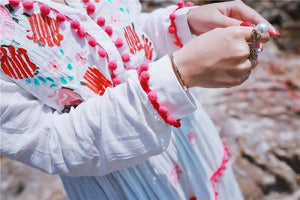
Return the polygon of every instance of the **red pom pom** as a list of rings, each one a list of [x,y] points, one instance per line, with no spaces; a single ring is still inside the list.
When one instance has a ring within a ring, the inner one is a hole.
[[[86,32],[83,28],[79,27],[77,30],[77,32],[78,36],[82,38],[86,36]]]
[[[87,6],[86,10],[87,8],[87,12],[89,15],[95,12],[95,5],[92,3],[88,3]]]
[[[152,102],[156,102],[157,100],[157,95],[154,91],[150,91],[148,94],[148,99]]]
[[[215,196],[218,196],[219,194],[216,190],[215,192]]]
[[[160,106],[158,110],[159,114],[164,117],[167,117],[168,115],[168,111],[166,107],[164,106]]]
[[[56,18],[57,21],[60,22],[64,22],[66,19],[65,15],[61,14],[62,13],[57,13]]]
[[[125,62],[129,62],[130,60],[130,55],[127,53],[126,53],[122,54],[121,58],[122,56],[122,61]]]
[[[98,51],[98,55],[103,58],[105,57],[107,53],[105,49],[104,48],[100,48]]]
[[[70,25],[72,29],[77,29],[81,26],[80,25],[79,21],[75,20],[73,21],[72,21]]]
[[[184,6],[184,2],[183,1],[179,1],[177,4],[179,8],[183,8]]]
[[[97,20],[97,24],[100,26],[104,26],[105,24],[105,18],[103,17],[99,17]]]
[[[89,2],[89,0],[83,0],[84,4],[85,3]]]
[[[198,199],[194,196],[192,197],[190,197],[189,200],[196,200]]]
[[[29,1],[24,1],[23,4],[24,9],[27,10],[32,10],[33,8],[33,2]]]
[[[116,70],[117,68],[117,63],[114,61],[110,61],[108,64],[108,68],[112,71]]]
[[[149,66],[148,62],[143,62],[140,67],[140,72],[147,71],[148,71],[149,67]]]
[[[42,15],[49,15],[50,13],[50,7],[49,6],[45,4],[41,4],[40,7],[40,11]]]
[[[120,78],[116,76],[117,77],[113,78],[113,84],[115,85],[119,85],[121,83],[121,79]]]
[[[112,35],[113,31],[112,27],[111,26],[107,26],[105,27],[105,31],[110,37]]]
[[[170,33],[172,34],[175,33],[175,27],[171,25],[168,27],[169,34]]]
[[[149,78],[150,80],[150,74],[146,71],[142,71],[144,72],[141,72],[140,77],[140,81],[142,82],[146,82],[144,83],[148,82]]]
[[[194,6],[194,3],[190,1],[189,0],[186,4],[187,7],[191,7]]]
[[[182,45],[180,41],[176,38],[174,40],[174,44],[177,46],[181,46]]]
[[[169,115],[166,120],[168,124],[169,123],[170,125],[174,125],[173,126],[177,124],[177,122],[176,118],[170,115]]]
[[[14,7],[16,7],[20,4],[20,0],[9,0],[9,4]]]
[[[173,20],[171,21],[175,20],[176,16],[176,15],[177,14],[173,13],[169,15],[170,20]]]
[[[117,38],[115,42],[115,46],[118,48],[122,47],[123,45],[123,40],[121,38]]]
[[[97,44],[97,43],[94,37],[89,37],[88,42],[91,47],[95,47]]]

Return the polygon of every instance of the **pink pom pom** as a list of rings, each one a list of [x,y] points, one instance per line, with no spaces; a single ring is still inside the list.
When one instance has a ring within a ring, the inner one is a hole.
[[[127,53],[126,53],[122,54],[121,58],[122,56],[122,61],[125,62],[129,62],[130,60],[130,55]]]
[[[89,0],[83,0],[84,4],[85,3],[89,2]]]
[[[89,37],[88,42],[91,47],[95,47],[97,44],[97,43],[94,37]]]
[[[86,10],[87,8],[87,12],[89,15],[95,12],[95,5],[92,3],[88,3],[87,6]]]
[[[105,31],[110,37],[112,35],[113,31],[112,27],[111,26],[107,26],[105,27]]]
[[[100,26],[104,26],[105,24],[105,18],[103,17],[99,17],[97,20],[97,24]]]
[[[184,6],[184,2],[183,1],[179,1],[177,4],[179,8],[183,8]]]
[[[45,4],[41,4],[40,7],[40,11],[42,15],[49,15],[50,13],[50,7],[49,6]]]
[[[149,78],[150,80],[150,75],[147,71],[143,71],[142,73],[141,71],[140,77],[140,81],[145,83],[148,82]]]
[[[115,46],[118,48],[122,47],[123,45],[123,40],[121,38],[117,38],[115,42]]]
[[[114,61],[110,61],[108,64],[108,68],[112,71],[116,70],[117,68],[117,63]]]
[[[177,14],[173,13],[169,15],[170,20],[173,20],[171,21],[175,20],[176,16],[176,15]]]
[[[174,125],[178,123],[177,122],[176,118],[170,115],[169,115],[166,120],[168,124],[169,123],[170,125]]]
[[[16,7],[20,4],[20,0],[9,0],[9,4],[14,7]]]
[[[160,106],[158,110],[159,114],[164,117],[167,117],[168,115],[168,111],[166,107],[164,106]]]
[[[177,128],[181,127],[181,123],[180,120],[177,120],[175,124],[173,126]]]
[[[157,100],[157,95],[154,91],[150,91],[148,94],[148,99],[152,102],[156,102]]]
[[[119,85],[121,83],[121,79],[120,78],[116,76],[117,77],[113,78],[113,84],[115,85]]]
[[[175,33],[175,27],[171,25],[171,26],[168,27],[168,29],[169,33],[173,33],[171,34]]]
[[[217,182],[219,181],[218,177],[215,177],[214,181]]]
[[[181,42],[176,38],[174,40],[174,44],[177,46],[181,46]]]
[[[77,30],[77,32],[78,36],[82,38],[86,36],[86,32],[83,28],[79,27]]]
[[[149,66],[148,62],[143,62],[140,67],[140,72],[147,71],[148,71],[149,67]]]
[[[216,190],[215,192],[215,196],[218,196],[219,194]]]
[[[186,4],[187,7],[191,7],[194,6],[194,3],[190,1],[189,0]]]
[[[24,9],[27,10],[32,10],[33,8],[33,2],[29,1],[24,1],[23,4]]]
[[[105,57],[107,53],[105,49],[104,48],[100,48],[98,51],[98,55],[103,58]]]
[[[61,14],[62,13],[57,13],[56,18],[57,21],[60,22],[64,22],[66,19],[65,15]]]
[[[75,20],[73,21],[72,21],[70,25],[72,29],[77,29],[81,26],[80,25],[79,21]]]

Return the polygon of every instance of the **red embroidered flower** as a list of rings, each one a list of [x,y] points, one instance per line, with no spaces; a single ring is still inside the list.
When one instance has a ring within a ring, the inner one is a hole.
[[[177,165],[173,167],[170,171],[170,177],[171,175],[170,179],[171,183],[174,183],[172,184],[177,185],[179,182],[179,174],[182,173],[181,168],[180,170],[179,165]]]
[[[98,69],[94,68],[88,67],[88,70],[85,72],[84,79],[87,81],[86,86],[91,89],[94,93],[101,95],[103,95],[107,87],[111,87],[112,85],[112,83],[108,80],[105,77]]]
[[[131,28],[131,26],[128,26],[124,28],[124,35],[127,43],[129,47],[130,51],[131,54],[135,54],[136,52],[141,50],[142,48],[143,50],[143,46],[137,34],[134,29]]]
[[[1,57],[0,62],[1,60],[1,68],[5,74],[12,78],[19,79],[30,78],[28,77],[32,78],[34,77],[34,73],[37,69],[36,65],[32,62],[30,60],[25,49],[21,48],[19,48],[16,50],[14,46],[10,45],[8,49],[4,47],[0,47]],[[9,55],[8,53],[9,50]]]
[[[55,90],[53,94],[48,96],[48,98],[54,98],[55,100],[56,105],[61,106],[74,106],[78,105],[83,101],[79,95],[70,89],[68,88],[62,88],[58,90]]]
[[[0,36],[3,35],[12,35],[15,28],[14,21],[13,21],[11,16],[9,12],[4,6],[0,5]]]
[[[52,73],[57,73],[61,71],[62,69],[61,65],[60,65],[56,59],[52,59],[47,65],[47,66]]]
[[[146,58],[149,60],[152,60],[152,56],[154,48],[153,50],[152,42],[147,38],[147,37],[143,35],[144,49]]]
[[[75,57],[75,58],[79,64],[80,63],[82,65],[86,63],[88,62],[86,61],[88,61],[86,57],[85,57],[83,52],[80,52],[76,54]]]
[[[196,135],[192,132],[190,132],[190,134],[189,132],[187,136],[192,146],[195,147],[196,145]]]
[[[46,45],[46,44],[50,47],[56,46],[54,45],[60,46],[63,39],[63,35],[59,33],[59,27],[55,19],[48,17],[50,16],[38,14],[34,14],[28,18],[29,24],[30,22],[31,30],[33,35],[31,36],[27,36],[28,39],[34,41],[32,42],[43,44],[41,45]]]

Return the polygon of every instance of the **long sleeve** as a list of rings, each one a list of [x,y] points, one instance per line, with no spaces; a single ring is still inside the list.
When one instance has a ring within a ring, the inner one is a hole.
[[[175,50],[179,48],[174,44],[174,35],[168,32],[168,28],[170,25],[170,21],[169,16],[176,8],[175,4],[174,6],[168,6],[167,8],[163,8],[157,9],[150,13],[141,13],[138,18],[138,23],[142,26],[143,30],[147,33],[153,42],[156,48],[158,56],[158,58]],[[187,21],[187,12],[193,7],[186,7],[176,10],[176,15],[175,24],[177,28],[177,33],[183,45],[192,39],[192,35],[189,28]]]
[[[67,113],[60,114],[44,104],[9,79],[1,75],[1,136],[0,149],[1,155],[17,160],[52,174],[63,174],[71,176],[103,175],[116,170],[132,166],[145,160],[151,156],[161,153],[167,148],[172,128],[165,123],[152,106],[138,82],[136,72],[130,71],[128,81],[112,89],[107,89],[103,96],[96,96],[89,99]],[[153,80],[150,85],[157,90],[159,98],[166,101],[168,108],[177,107],[180,109],[169,109],[175,117],[181,117],[195,111],[194,104],[176,81],[175,75],[167,73],[172,71],[171,66],[163,66],[167,74],[160,76],[163,82]],[[154,76],[158,74],[162,64],[169,65],[167,56],[151,64],[150,75]]]

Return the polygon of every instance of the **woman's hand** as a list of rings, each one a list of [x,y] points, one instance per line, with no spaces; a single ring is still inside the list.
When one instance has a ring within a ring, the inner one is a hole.
[[[247,22],[251,23],[255,25],[259,23],[263,23],[267,24],[269,28],[268,33],[273,37],[280,37],[280,32],[276,29],[266,20],[254,10],[246,5],[240,0],[233,1],[220,3],[209,4],[201,6],[191,9],[187,15],[188,21],[190,28],[191,32],[195,35],[199,35],[209,31],[215,28],[224,28],[230,26],[239,26],[243,22]]]
[[[217,28],[201,35],[195,38],[174,53],[175,60],[182,77],[187,87],[204,87],[211,88],[230,87],[242,84],[249,77],[251,70],[255,67],[256,62],[251,63],[249,59],[250,52],[248,43],[252,41],[252,27],[231,26],[226,28]],[[260,42],[264,43],[268,41],[270,37],[269,32],[262,35]]]

